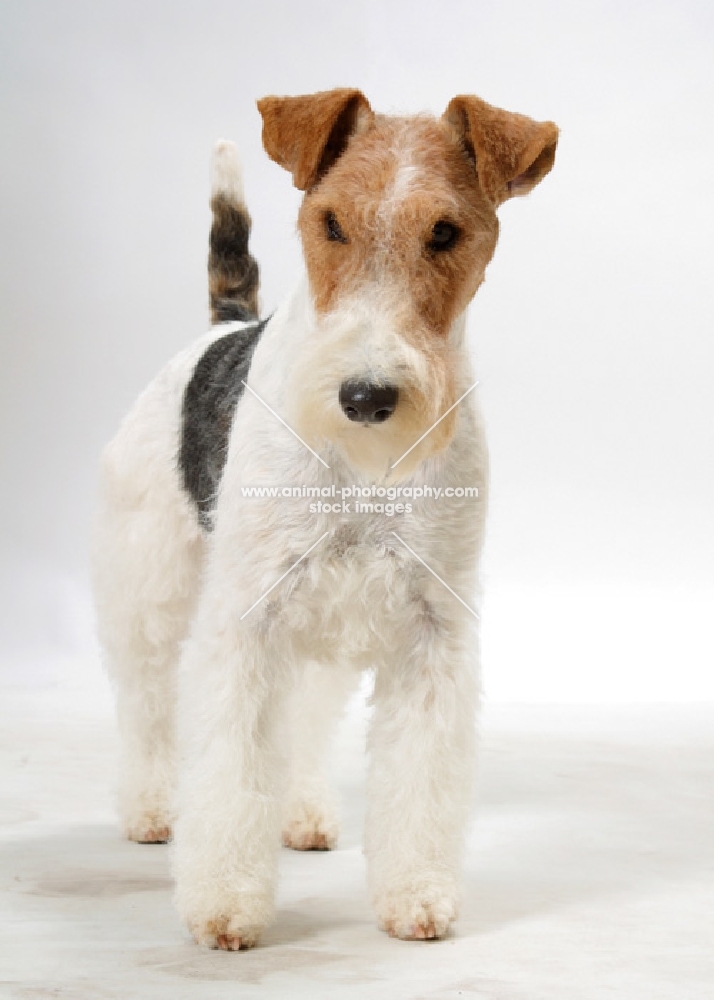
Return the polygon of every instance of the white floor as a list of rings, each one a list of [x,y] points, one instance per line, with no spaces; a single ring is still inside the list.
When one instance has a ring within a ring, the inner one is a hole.
[[[484,711],[480,780],[468,855],[463,912],[452,937],[444,942],[409,943],[392,940],[376,929],[366,898],[360,840],[363,809],[363,709],[354,705],[341,733],[334,761],[344,804],[344,830],[339,848],[331,854],[283,853],[277,922],[254,952],[234,954],[203,952],[191,943],[172,911],[167,847],[122,843],[113,822],[114,731],[106,699],[64,691],[31,699],[26,691],[0,691],[2,726],[0,733],[0,997],[75,1000],[277,997],[437,1000],[602,1000],[705,1000],[714,996],[714,707],[595,708],[491,706]]]

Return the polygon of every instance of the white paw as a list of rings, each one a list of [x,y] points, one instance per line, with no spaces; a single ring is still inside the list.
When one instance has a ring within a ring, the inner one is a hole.
[[[217,872],[210,886],[205,883],[199,886],[187,884],[179,879],[176,888],[176,904],[197,944],[214,949],[235,951],[251,948],[257,943],[263,931],[272,920],[274,909],[271,893],[256,893],[254,884],[247,883],[246,891],[230,890],[220,883],[225,880]]]
[[[219,916],[215,917],[189,921],[189,928],[197,944],[209,948],[230,951],[245,950],[251,948],[257,943],[264,927],[246,924],[239,916]]]
[[[337,814],[331,804],[310,802],[306,800],[293,799],[288,806],[282,832],[283,846],[302,851],[315,850],[331,850],[337,842],[339,830]]]
[[[140,843],[164,843],[172,839],[172,832],[175,819],[173,784],[166,779],[161,780],[154,775],[147,775],[144,781],[139,781],[131,770],[123,777],[119,790],[118,806],[122,829],[127,839]]]
[[[274,814],[267,829],[261,829],[258,822],[249,831],[237,830],[236,814],[226,815],[220,827],[215,826],[215,809],[210,813],[181,806],[179,811],[171,860],[175,883],[174,904],[197,944],[210,948],[234,951],[253,947],[273,918],[278,847]],[[244,821],[251,811],[245,808],[241,817]]]
[[[375,908],[380,928],[391,936],[406,940],[423,940],[445,937],[457,915],[457,904],[454,892],[435,885],[414,885],[402,889],[391,889],[379,895],[375,901]]]
[[[123,822],[123,827],[125,835],[129,840],[144,844],[157,843],[165,843],[171,840],[173,818],[167,810],[159,808],[142,813],[125,816]]]

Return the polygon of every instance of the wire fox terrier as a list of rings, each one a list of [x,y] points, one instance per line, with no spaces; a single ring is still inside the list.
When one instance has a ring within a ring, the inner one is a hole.
[[[374,671],[365,844],[370,895],[381,927],[399,938],[441,938],[456,917],[462,856],[472,783],[478,685],[476,617],[472,607],[484,521],[487,457],[465,337],[465,310],[483,280],[499,236],[496,209],[507,198],[529,192],[552,168],[557,127],[492,107],[475,96],[454,97],[443,116],[389,117],[375,114],[359,90],[344,89],[298,97],[268,97],[258,102],[266,151],[305,193],[298,218],[307,276],[270,319],[258,320],[258,267],[247,249],[250,226],[235,148],[220,142],[214,157],[209,281],[213,328],[169,364],[139,398],[103,455],[93,566],[100,638],[116,689],[123,754],[119,809],[127,838],[141,842],[173,841],[177,907],[198,943],[231,950],[253,946],[272,918],[280,841],[297,850],[333,848],[338,835],[337,811],[325,777],[332,724],[364,669]]]

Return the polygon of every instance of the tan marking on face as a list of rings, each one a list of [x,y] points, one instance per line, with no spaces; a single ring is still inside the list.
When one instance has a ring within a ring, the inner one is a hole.
[[[409,476],[421,461],[445,448],[454,435],[461,407],[454,405],[468,387],[462,340],[464,311],[481,283],[499,237],[495,208],[507,198],[530,190],[552,167],[557,139],[557,127],[504,111],[466,94],[453,99],[442,119],[426,116],[397,118],[375,115],[361,92],[341,90],[293,98],[268,98],[258,104],[264,120],[264,144],[269,156],[292,172],[295,184],[306,192],[298,219],[314,310],[315,353],[308,349],[295,363],[294,385],[300,388],[287,399],[292,419],[311,446],[332,442],[362,473],[399,478]],[[365,375],[397,385],[400,401],[391,419],[367,429],[348,421],[337,402],[341,381]],[[438,221],[457,227],[459,238],[447,249],[430,246]],[[402,454],[424,435],[423,440],[401,461]],[[330,240],[327,217],[334,219]]]
[[[422,349],[424,335],[443,337],[474,295],[497,243],[498,225],[494,209],[480,189],[476,173],[450,124],[430,117],[392,118],[377,116],[372,130],[352,138],[346,151],[320,183],[304,197],[298,220],[310,284],[317,314],[329,313],[341,302],[358,293],[388,288],[401,304],[400,333]],[[461,233],[453,248],[439,252],[428,248],[434,225],[441,220],[455,225]],[[347,243],[328,240],[325,219],[330,211],[336,217]]]
[[[401,398],[393,416],[380,427],[354,428],[335,403],[312,417],[304,405],[297,416],[306,435],[321,433],[338,444],[353,465],[381,476],[457,400],[461,377],[460,348],[447,334],[478,288],[497,241],[498,224],[494,209],[481,190],[476,172],[451,124],[431,117],[401,118],[375,117],[375,125],[365,134],[353,136],[343,156],[305,197],[297,219],[318,323],[360,302],[373,310],[375,330],[383,321],[385,336],[396,334],[412,352],[411,361],[396,377]],[[407,477],[424,458],[445,449],[454,434],[459,413],[454,409],[395,470],[397,477]],[[435,224],[445,220],[460,232],[452,248],[439,251],[429,246]],[[345,242],[328,239],[327,216],[335,217]],[[330,392],[336,399],[339,378]],[[346,370],[344,378],[361,374]]]

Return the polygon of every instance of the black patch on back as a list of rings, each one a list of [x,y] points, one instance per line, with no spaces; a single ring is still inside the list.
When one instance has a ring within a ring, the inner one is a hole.
[[[199,522],[208,531],[212,526],[211,517],[226,457],[228,441],[235,409],[244,391],[242,380],[247,380],[254,349],[268,321],[268,319],[224,336],[212,343],[199,360],[185,389],[182,410],[181,439],[178,460],[183,485],[198,509]]]

